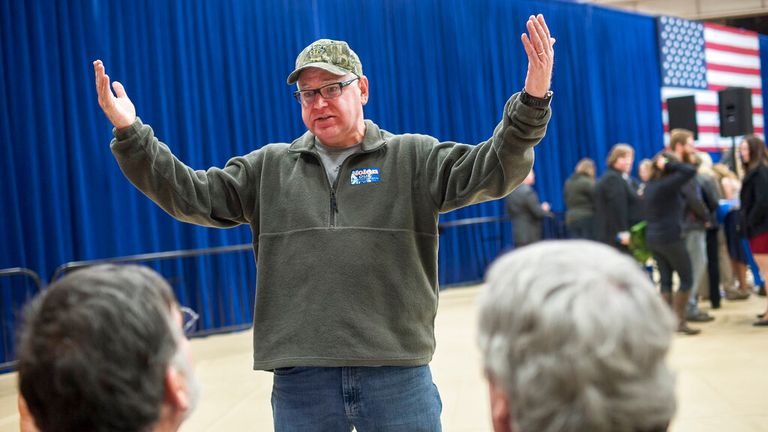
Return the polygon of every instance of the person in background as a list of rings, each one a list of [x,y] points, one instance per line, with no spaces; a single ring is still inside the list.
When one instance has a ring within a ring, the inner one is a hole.
[[[702,190],[702,197],[709,214],[709,218],[706,227],[706,257],[707,265],[704,277],[700,279],[699,287],[693,287],[694,292],[709,300],[713,310],[721,307],[720,279],[719,266],[719,251],[718,234],[721,230],[717,215],[722,192],[712,167],[712,160],[707,152],[697,152],[696,157],[699,163],[696,178]]]
[[[694,322],[708,322],[714,320],[713,316],[699,309],[698,304],[698,289],[701,280],[705,275],[707,266],[706,243],[706,230],[710,223],[710,212],[703,196],[705,192],[695,177],[683,186],[682,192],[685,199],[685,207],[683,221],[683,234],[691,263],[692,273],[692,289],[688,305],[686,309],[687,319]],[[694,136],[691,131],[683,129],[673,129],[670,133],[670,150],[675,154],[678,161],[696,166],[698,162],[694,145]]]
[[[739,151],[738,147],[727,146],[721,149],[721,157],[719,163],[725,166],[732,172],[736,175],[737,179],[743,178],[745,174],[743,170],[743,166],[740,160],[738,155]]]
[[[764,141],[755,135],[747,135],[740,144],[739,150],[745,174],[740,194],[741,208],[741,227],[748,240],[755,261],[763,277],[768,276],[768,153]],[[754,324],[756,326],[768,326],[768,308]]]
[[[78,270],[53,283],[26,307],[18,347],[19,408],[22,432],[79,432],[86,431],[163,432],[176,431],[194,409],[199,396],[199,387],[191,366],[189,343],[183,332],[184,325],[182,312],[169,285],[161,276],[149,268],[137,266],[101,265]]]
[[[638,192],[638,196],[643,197],[645,187],[651,176],[652,166],[652,160],[646,158],[641,160],[638,166],[638,176],[640,181],[637,192]]]
[[[744,300],[750,297],[752,290],[746,279],[747,261],[745,251],[741,244],[741,238],[738,232],[739,212],[738,205],[741,183],[737,175],[724,164],[718,163],[713,165],[713,169],[719,181],[723,195],[723,199],[720,204],[721,224],[721,230],[719,235],[720,251],[719,255],[721,280],[727,300]]]
[[[516,248],[522,247],[541,240],[543,227],[542,220],[546,217],[552,217],[549,202],[540,202],[538,195],[533,188],[535,181],[535,175],[533,170],[531,170],[520,186],[507,196],[506,201],[507,212],[512,220],[513,236]]]
[[[615,144],[610,151],[607,160],[607,170],[596,183],[594,191],[595,215],[595,228],[596,240],[615,247],[623,252],[627,252],[630,239],[630,228],[641,220],[640,204],[636,185],[630,174],[633,165],[634,155],[634,150],[629,144]]]
[[[572,175],[566,180],[563,190],[566,212],[565,217],[567,230],[570,238],[578,238],[594,240],[594,208],[595,166],[594,161],[588,158],[583,158],[577,164]]]
[[[632,258],[602,244],[581,240],[540,242],[502,256],[491,265],[478,300],[478,343],[489,388],[493,431],[500,432],[665,432],[676,410],[675,380],[666,362],[675,326],[674,317],[660,299],[648,277]]]
[[[688,335],[696,335],[701,331],[688,326],[685,309],[693,284],[692,266],[683,235],[682,228],[685,201],[682,196],[682,189],[696,174],[696,168],[690,164],[680,163],[673,153],[660,153],[653,158],[651,178],[647,184],[644,199],[647,225],[646,230],[646,243],[651,252],[659,270],[661,296],[676,314],[678,322],[677,332]],[[680,283],[678,290],[673,294],[673,273],[677,273]]]
[[[720,186],[722,190],[723,199],[728,200],[739,199],[739,195],[741,188],[741,182],[738,177],[727,165],[721,163],[713,164],[712,169],[719,180]]]

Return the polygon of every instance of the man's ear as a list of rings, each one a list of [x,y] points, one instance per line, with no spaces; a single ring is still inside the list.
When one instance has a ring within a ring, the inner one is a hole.
[[[359,79],[359,86],[361,93],[361,101],[362,105],[366,105],[368,101],[369,97],[369,85],[368,78],[364,75],[362,75]]]
[[[190,403],[189,390],[187,385],[187,381],[184,375],[174,367],[170,366],[166,369],[165,380],[165,403],[182,412],[185,412],[190,409]]]
[[[511,432],[511,418],[509,408],[509,398],[502,388],[495,383],[493,379],[489,379],[490,408],[491,408],[492,423],[494,432]]]

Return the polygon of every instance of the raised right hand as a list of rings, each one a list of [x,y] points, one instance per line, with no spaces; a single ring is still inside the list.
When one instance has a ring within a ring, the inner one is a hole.
[[[112,85],[116,94],[113,94],[109,86],[110,80],[108,75],[106,75],[104,66],[101,60],[97,60],[93,62],[95,77],[96,88],[98,96],[99,105],[115,128],[119,129],[127,127],[134,123],[136,119],[136,113],[134,105],[128,97],[122,84],[116,81]]]
[[[554,51],[553,46],[555,42],[555,38],[551,37],[549,29],[541,13],[536,16],[531,15],[526,25],[529,34],[522,34],[521,38],[523,45],[528,57],[528,68],[524,86],[526,92],[532,96],[543,98],[550,88],[554,57]]]

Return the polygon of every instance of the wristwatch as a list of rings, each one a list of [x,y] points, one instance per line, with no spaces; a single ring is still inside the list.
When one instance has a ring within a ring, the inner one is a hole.
[[[521,102],[531,107],[540,108],[545,108],[549,107],[552,97],[553,93],[551,90],[546,92],[543,98],[533,96],[527,93],[523,87],[520,97]]]

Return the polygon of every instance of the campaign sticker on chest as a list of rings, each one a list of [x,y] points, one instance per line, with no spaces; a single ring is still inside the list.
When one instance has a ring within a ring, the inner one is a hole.
[[[356,169],[352,170],[351,175],[351,185],[358,185],[370,183],[376,183],[380,182],[380,172],[379,168],[373,167],[371,168],[364,168]]]

